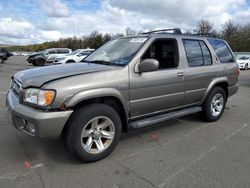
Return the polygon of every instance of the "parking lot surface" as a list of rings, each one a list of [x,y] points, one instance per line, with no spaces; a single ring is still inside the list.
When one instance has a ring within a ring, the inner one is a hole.
[[[116,149],[110,156],[103,160],[94,163],[86,164],[78,162],[67,150],[62,141],[54,141],[30,137],[16,130],[9,125],[5,103],[5,95],[8,90],[11,76],[16,72],[24,69],[33,67],[25,61],[26,57],[11,57],[4,64],[0,64],[0,184],[0,188],[17,187],[34,187],[39,188],[54,187],[82,187],[86,188],[101,187],[115,188],[134,187],[225,187],[250,187],[250,75],[250,71],[241,71],[239,82],[240,86],[240,91],[229,99],[224,113],[222,117],[219,121],[212,123],[203,122],[198,115],[193,115],[169,121],[162,125],[137,131],[123,135]]]

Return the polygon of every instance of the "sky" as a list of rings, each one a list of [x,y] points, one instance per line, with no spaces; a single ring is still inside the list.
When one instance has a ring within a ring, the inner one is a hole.
[[[108,33],[112,34],[119,33],[124,33],[126,27],[138,31],[147,31],[155,29],[174,28],[180,28],[185,31],[192,30],[196,27],[199,20],[204,19],[213,23],[215,28],[219,30],[223,24],[229,20],[241,25],[250,22],[250,0],[173,0],[171,1],[163,0],[75,0],[0,0],[0,44],[20,45],[35,44],[58,39],[75,36],[79,37],[87,35],[96,30],[102,33]]]

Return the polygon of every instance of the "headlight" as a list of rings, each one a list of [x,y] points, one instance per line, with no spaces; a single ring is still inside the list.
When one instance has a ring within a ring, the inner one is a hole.
[[[45,107],[50,105],[53,101],[55,96],[55,91],[51,90],[42,90],[34,88],[30,88],[25,91],[24,99],[24,103],[25,102],[41,106]]]

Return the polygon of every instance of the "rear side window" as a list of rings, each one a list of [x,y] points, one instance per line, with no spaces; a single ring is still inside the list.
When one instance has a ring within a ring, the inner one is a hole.
[[[212,64],[212,60],[210,52],[208,48],[204,42],[202,41],[194,40],[190,40],[184,39],[183,42],[185,49],[188,62],[189,66],[192,67],[199,66],[210,65]]]
[[[54,50],[52,51],[48,51],[48,54],[56,54],[56,51]]]
[[[69,53],[69,50],[65,49],[58,49],[57,52],[57,54],[65,54]]]
[[[209,42],[214,49],[221,63],[227,63],[234,62],[234,60],[233,56],[228,47],[223,40],[213,39],[208,39]]]

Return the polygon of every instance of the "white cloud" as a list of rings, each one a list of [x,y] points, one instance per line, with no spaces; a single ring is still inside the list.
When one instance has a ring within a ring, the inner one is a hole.
[[[0,43],[4,40],[10,43],[18,44],[42,42],[48,40],[56,40],[62,37],[66,37],[75,35],[78,36],[86,35],[95,30],[105,33],[122,33],[127,26],[138,31],[146,31],[156,29],[179,27],[183,30],[192,30],[196,27],[197,23],[200,19],[206,19],[214,23],[214,26],[218,29],[220,29],[221,25],[230,19],[238,23],[243,24],[249,22],[250,12],[250,7],[246,8],[246,0],[230,0],[226,1],[216,0],[175,0],[171,1],[151,0],[152,1],[144,0],[125,0],[103,0],[99,9],[95,11],[84,10],[86,11],[75,10],[70,14],[66,5],[59,0],[39,0],[40,9],[47,15],[46,19],[32,23],[25,20],[16,20],[12,18],[4,18],[0,19]],[[74,0],[75,4],[79,3],[81,0]],[[87,2],[91,0],[83,0],[87,7]]]
[[[236,10],[245,3],[245,0],[229,0],[225,1],[217,0],[175,0],[171,1],[153,0],[150,1],[146,0],[136,0],[138,1],[130,0],[125,1],[121,0],[109,0],[110,6],[119,8],[119,9],[133,12],[144,15],[144,17],[148,17],[158,19],[163,19],[173,23],[180,24],[187,24],[194,27],[194,23],[203,18],[218,22],[225,21],[225,16],[221,19],[221,15],[226,13],[231,10]]]
[[[26,20],[9,18],[2,18],[4,19],[0,19],[0,36],[1,34],[0,43],[3,44],[15,44],[13,45],[20,44],[29,44],[48,41],[49,40],[56,40],[61,37],[63,37],[63,35],[58,31],[46,31],[40,30],[34,26],[34,25],[27,21]]]
[[[65,17],[69,16],[69,11],[67,6],[60,0],[38,0],[38,4],[40,9],[49,17],[54,17],[58,18],[61,17]]]
[[[0,20],[0,35],[8,37],[17,38],[26,38],[28,37],[30,33],[33,28],[33,25],[30,23],[24,20],[14,20],[11,18],[4,18]]]

